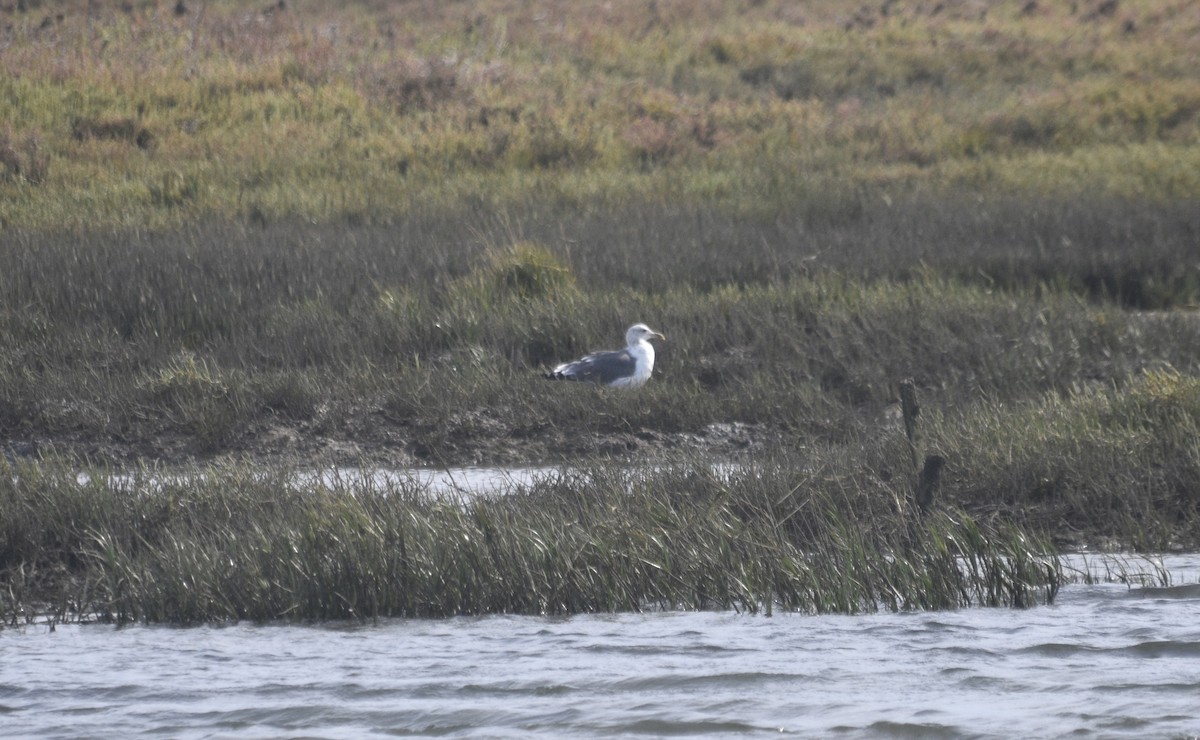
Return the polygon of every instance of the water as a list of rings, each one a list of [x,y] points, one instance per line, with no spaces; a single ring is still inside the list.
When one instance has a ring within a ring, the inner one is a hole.
[[[377,490],[391,487],[422,491],[435,495],[470,495],[512,492],[515,488],[532,486],[539,480],[551,480],[571,469],[546,466],[534,467],[501,467],[468,466],[462,467],[389,469],[383,468],[360,469],[356,468],[335,468],[299,474],[296,480],[302,486],[318,481],[329,487],[344,487],[354,490],[368,484]]]
[[[379,490],[393,489],[424,493],[435,496],[468,497],[484,494],[502,494],[566,476],[586,477],[590,475],[588,469],[569,466],[489,466],[382,468],[339,467],[289,472],[291,483],[301,487],[317,484],[352,492],[368,488]],[[150,490],[166,484],[180,484],[206,477],[210,473],[202,471],[162,471],[135,474],[106,472],[102,478],[110,484]],[[708,469],[716,476],[729,476],[746,470],[740,464],[726,461],[708,464]],[[651,473],[664,468],[652,466],[631,466],[625,470],[630,475]],[[81,471],[75,476],[79,485],[86,485],[94,480],[94,473]]]
[[[390,487],[425,492],[436,495],[459,494],[502,493],[520,486],[529,486],[542,479],[550,479],[568,469],[545,466],[537,467],[498,467],[469,466],[437,468],[335,468],[306,471],[293,474],[293,480],[297,485],[306,486],[318,483],[330,487],[343,487],[353,491],[368,485],[376,489]],[[208,473],[191,471],[136,474],[106,473],[103,478],[112,484],[148,488],[154,488],[163,484],[178,484],[205,477]],[[90,483],[94,476],[89,472],[79,472],[76,481],[82,486]]]
[[[149,736],[180,738],[345,738],[444,735],[491,737],[648,736],[1026,737],[1183,737],[1200,735],[1200,596],[1187,587],[1145,593],[1111,584],[1066,586],[1055,604],[1028,610],[986,609],[867,616],[749,615],[726,612],[593,615],[559,618],[504,616],[309,626],[125,627],[95,625],[33,626],[0,631],[0,736],[42,738]],[[1200,555],[1164,558],[1176,584],[1196,584],[1200,577]]]

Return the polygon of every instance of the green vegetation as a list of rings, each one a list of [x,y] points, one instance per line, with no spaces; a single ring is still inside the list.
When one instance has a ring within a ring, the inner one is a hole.
[[[174,621],[681,607],[846,611],[1037,603],[1063,582],[1052,548],[1086,545],[1147,550],[1200,547],[1200,216],[1200,20],[1190,2],[890,2],[851,10],[844,2],[356,3],[135,2],[93,8],[42,0],[0,10],[0,461],[0,616],[11,622],[42,608],[55,615]],[[330,466],[536,462],[579,468],[505,496],[446,503],[419,491],[299,484],[297,471]],[[635,320],[666,332],[652,383],[632,394],[541,381],[538,370],[619,340]],[[901,380],[912,379],[923,407],[912,443],[889,411]],[[910,504],[923,454],[947,460],[931,510]],[[144,468],[196,473],[155,487]],[[713,477],[711,461],[736,460],[738,473]],[[629,472],[631,459],[663,467]]]
[[[92,455],[96,462],[251,452],[282,430],[308,439],[352,443],[385,464],[562,461],[642,443],[641,436],[702,435],[710,425],[741,422],[787,445],[804,446],[815,438],[846,442],[874,432],[901,379],[913,377],[930,409],[966,409],[978,404],[1042,404],[1045,397],[1095,386],[1124,388],[1144,371],[1172,367],[1189,378],[1197,373],[1200,324],[1191,313],[1135,311],[1104,296],[1166,303],[1191,293],[1196,268],[1188,261],[1189,215],[1167,208],[1147,213],[1095,212],[1003,227],[1018,214],[1005,208],[978,224],[955,219],[954,207],[921,201],[900,205],[886,237],[871,219],[794,236],[786,223],[772,228],[697,211],[572,216],[567,212],[516,237],[475,212],[459,223],[415,218],[400,228],[286,225],[262,229],[203,224],[179,233],[63,240],[40,236],[14,242],[0,274],[1,326],[9,350],[0,360],[0,430],[10,439]],[[588,350],[618,343],[626,325],[642,319],[667,331],[653,384],[633,396],[545,384],[537,371]],[[1091,240],[1087,253],[1043,254],[993,246],[1021,230],[1036,239]],[[1091,221],[1112,217],[1149,246],[1131,253]],[[566,235],[567,245],[550,249],[550,229]],[[1095,276],[1119,276],[1107,287],[1089,282]],[[946,226],[928,237],[922,229],[940,221]]]
[[[0,616],[8,623],[31,617],[29,594],[47,598],[52,619],[95,616],[106,620],[186,623],[231,619],[315,619],[503,613],[563,614],[583,611],[676,608],[797,609],[821,613],[992,605],[1030,605],[1051,599],[1064,577],[1055,558],[1034,554],[1047,548],[1010,528],[983,526],[964,515],[937,514],[924,521],[896,509],[894,500],[831,475],[795,479],[790,471],[770,466],[748,475],[717,475],[701,464],[663,472],[623,472],[611,466],[550,476],[500,495],[444,500],[411,485],[373,482],[371,475],[302,482],[277,471],[217,467],[178,481],[142,472],[132,477],[100,477],[81,484],[67,465],[42,463],[6,469],[0,485],[9,560],[22,563],[10,573],[9,592],[0,596]],[[859,520],[885,522],[886,526],[860,526]]]
[[[887,3],[853,9],[836,0],[803,3],[670,0],[561,6],[550,2],[378,3],[333,4],[304,0],[252,8],[226,0],[178,4],[152,0],[91,6],[42,0],[7,6],[0,70],[0,222],[7,228],[163,228],[207,217],[235,220],[389,221],[424,206],[452,210],[479,204],[497,212],[530,200],[576,204],[693,201],[764,216],[800,208],[821,219],[851,209],[862,189],[888,195],[917,191],[1177,201],[1200,196],[1200,80],[1194,63],[1199,22],[1187,0],[1058,3],[992,2]]]

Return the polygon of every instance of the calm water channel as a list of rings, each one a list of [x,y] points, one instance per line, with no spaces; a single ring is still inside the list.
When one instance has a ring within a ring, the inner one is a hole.
[[[344,738],[443,735],[491,737],[652,736],[1021,737],[1194,737],[1200,730],[1200,589],[1185,587],[1142,593],[1111,584],[1067,586],[1054,605],[1025,610],[973,608],[954,612],[831,617],[780,613],[770,617],[727,613],[653,613],[545,618],[508,616],[306,626],[254,625],[191,628],[43,625],[0,630],[0,736],[11,738],[131,737]],[[1196,584],[1200,576],[1200,555],[1165,557],[1174,584]]]

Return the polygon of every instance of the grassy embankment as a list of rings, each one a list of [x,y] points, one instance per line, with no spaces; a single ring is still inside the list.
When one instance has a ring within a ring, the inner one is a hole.
[[[556,487],[536,516],[522,496],[472,511],[371,494],[336,503],[322,491],[267,487],[225,470],[228,528],[172,503],[218,496],[197,483],[159,501],[130,496],[118,483],[73,484],[57,462],[25,462],[3,497],[5,614],[41,601],[148,619],[606,608],[652,603],[746,605],[773,598],[796,608],[912,607],[995,601],[983,583],[1002,583],[1007,603],[1031,602],[1025,575],[929,590],[956,546],[996,562],[1034,562],[1037,538],[1101,540],[1148,549],[1197,545],[1200,322],[1181,308],[1197,303],[1200,97],[1195,14],[1188,3],[1055,6],[939,4],[846,15],[842,5],[658,3],[588,7],[427,4],[334,10],[295,2],[268,15],[210,2],[179,15],[153,3],[83,15],[48,2],[32,13],[11,13],[0,65],[0,239],[0,428],[10,452],[61,449],[103,465],[133,459],[317,450],[316,439],[392,463],[568,459],[708,445],[722,424],[743,423],[768,475],[721,485],[694,475],[663,474],[627,503],[614,479]],[[654,383],[632,396],[543,383],[536,369],[614,340],[636,319],[668,332]],[[916,521],[904,504],[916,475],[903,433],[881,418],[901,378],[914,378],[924,407],[919,448],[948,458],[937,515]],[[237,573],[210,569],[205,599],[187,602],[184,574],[231,550]],[[796,498],[841,503],[801,522],[772,508]],[[309,569],[355,559],[334,547],[377,548],[357,562],[371,577]],[[447,585],[448,573],[491,573],[485,586]],[[702,581],[735,542],[721,586]],[[390,551],[426,531],[422,555]],[[903,564],[915,577],[888,596]],[[814,592],[798,573],[824,573]],[[94,517],[71,513],[92,500]]]

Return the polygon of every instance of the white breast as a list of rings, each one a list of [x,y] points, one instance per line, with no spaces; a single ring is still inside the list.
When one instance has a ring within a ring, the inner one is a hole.
[[[647,341],[643,339],[628,347],[635,360],[635,370],[632,375],[613,381],[609,386],[616,387],[639,387],[648,381],[651,375],[655,357],[654,347]]]

